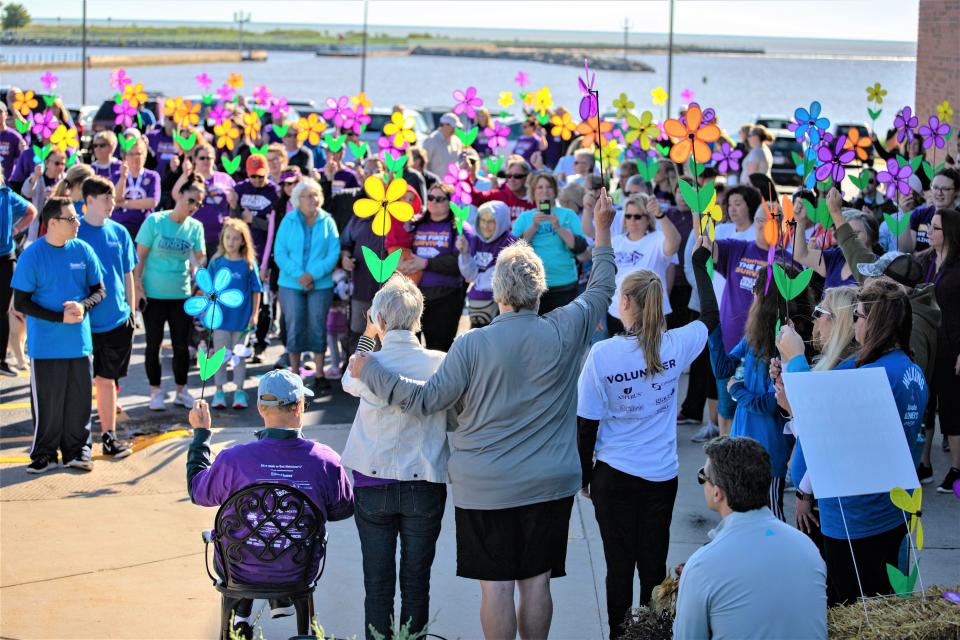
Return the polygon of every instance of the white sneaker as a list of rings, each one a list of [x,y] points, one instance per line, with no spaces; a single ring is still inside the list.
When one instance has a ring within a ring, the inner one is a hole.
[[[711,422],[703,426],[691,439],[692,442],[697,443],[703,443],[719,436],[719,427]]]
[[[182,406],[189,409],[193,408],[195,403],[195,399],[185,387],[176,393],[175,404]]]
[[[161,411],[165,410],[164,392],[161,390],[151,391],[149,406],[150,411]]]

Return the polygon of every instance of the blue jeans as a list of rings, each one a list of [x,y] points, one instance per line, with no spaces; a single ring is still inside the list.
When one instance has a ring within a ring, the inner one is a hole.
[[[333,297],[333,288],[328,288],[309,291],[280,287],[279,294],[282,313],[286,328],[287,336],[285,345],[288,352],[299,353],[310,351],[317,355],[318,362],[322,362],[326,349],[326,319]],[[321,371],[323,365],[317,365]]]
[[[398,627],[409,620],[412,633],[418,633],[429,622],[429,597],[430,575],[446,499],[446,484],[420,481],[410,481],[379,486],[355,488],[355,520],[361,544],[365,593],[365,635],[368,640],[372,640],[371,626],[387,638],[391,638],[391,626],[397,577],[396,564],[396,550],[398,533],[401,542],[399,579],[401,594],[401,612]]]

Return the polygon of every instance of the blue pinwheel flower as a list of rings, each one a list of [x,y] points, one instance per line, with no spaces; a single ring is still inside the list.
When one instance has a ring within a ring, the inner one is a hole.
[[[808,147],[803,155],[803,161],[797,164],[795,173],[803,178],[804,185],[807,189],[811,189],[816,185],[815,169],[818,159],[818,150],[813,147]]]
[[[223,321],[222,304],[230,308],[238,308],[243,304],[244,295],[239,289],[227,289],[232,277],[231,272],[226,268],[220,268],[213,279],[207,269],[201,268],[195,273],[195,280],[203,295],[193,296],[184,301],[184,310],[191,316],[200,317],[203,325],[212,330],[218,329]]]
[[[830,121],[824,117],[820,117],[821,109],[821,104],[817,101],[813,101],[808,110],[801,107],[796,109],[794,115],[797,125],[794,134],[798,142],[802,142],[805,137],[814,145],[819,144],[821,135],[830,125]]]

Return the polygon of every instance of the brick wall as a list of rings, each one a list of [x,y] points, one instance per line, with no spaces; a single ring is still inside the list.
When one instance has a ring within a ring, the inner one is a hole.
[[[920,119],[921,123],[925,123],[930,115],[936,115],[936,105],[948,99],[956,113],[951,124],[956,129],[960,124],[960,0],[919,0],[918,38],[914,111]]]

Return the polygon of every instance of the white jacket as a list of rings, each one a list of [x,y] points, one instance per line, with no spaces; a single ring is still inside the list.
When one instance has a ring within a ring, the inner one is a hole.
[[[409,481],[447,482],[447,462],[450,455],[446,436],[448,412],[441,412],[421,417],[402,412],[399,406],[391,406],[373,394],[362,381],[352,378],[348,370],[341,381],[345,391],[361,399],[342,457],[342,465],[370,477]],[[440,365],[446,354],[442,352],[424,349],[411,331],[394,329],[385,334],[381,350],[371,354],[386,369],[413,380],[426,381]]]

